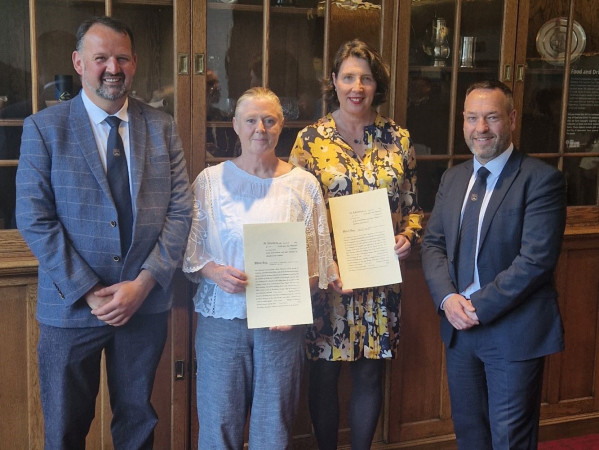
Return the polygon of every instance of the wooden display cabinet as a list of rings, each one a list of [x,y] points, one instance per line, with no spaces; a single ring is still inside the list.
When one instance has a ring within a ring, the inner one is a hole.
[[[566,350],[547,359],[543,392],[541,440],[591,432],[599,425],[599,377],[595,368],[599,360],[598,289],[593,271],[599,262],[599,210],[597,206],[599,146],[599,74],[599,55],[599,7],[592,1],[494,0],[376,0],[367,8],[351,8],[360,2],[349,0],[239,0],[232,2],[213,0],[0,0],[1,65],[0,90],[0,301],[3,312],[1,353],[8,362],[0,370],[0,397],[8,400],[0,405],[0,440],[15,442],[15,448],[42,448],[42,422],[37,384],[35,303],[36,263],[14,227],[14,185],[23,119],[55,100],[54,75],[72,75],[74,94],[79,85],[70,59],[76,26],[89,15],[113,15],[132,25],[140,62],[134,84],[135,96],[156,104],[176,117],[192,181],[203,168],[235,156],[239,150],[231,122],[235,99],[250,85],[268,85],[283,99],[287,123],[276,152],[285,159],[299,130],[326,112],[318,94],[318,80],[328,74],[334,52],[343,41],[359,36],[379,49],[392,68],[391,99],[380,109],[410,130],[418,155],[420,201],[426,212],[431,210],[441,174],[447,168],[472,156],[463,143],[461,112],[466,86],[477,79],[498,78],[512,88],[518,116],[514,143],[524,151],[544,159],[564,172],[568,182],[568,225],[556,277],[566,332]],[[402,266],[404,285],[400,358],[386,365],[384,406],[375,437],[374,448],[455,448],[439,325],[416,252]],[[195,413],[193,348],[194,315],[191,305],[192,288],[178,272],[175,303],[169,322],[169,338],[157,375],[153,400],[160,418],[156,434],[156,448],[196,449],[198,423]],[[104,384],[87,448],[110,448],[108,395]],[[566,30],[556,36],[557,59],[538,54],[536,39],[544,24],[563,16]],[[316,448],[304,394],[295,430],[295,448]],[[348,408],[350,380],[347,371],[342,372],[340,446],[349,449]],[[432,25],[444,18],[446,41],[437,46],[444,59],[432,57]],[[464,63],[460,52],[463,36],[476,37],[474,64]],[[580,29],[585,31],[585,49],[579,53],[571,34],[580,40]],[[583,123],[580,111],[592,120]]]

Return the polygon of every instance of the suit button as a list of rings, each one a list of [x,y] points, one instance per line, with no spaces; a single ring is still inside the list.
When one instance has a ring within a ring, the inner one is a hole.
[[[121,260],[120,256],[115,255],[114,257],[113,255],[113,259],[115,262],[119,262]]]
[[[115,227],[117,226],[117,222],[115,221],[111,221],[110,224],[110,226],[114,228]]]

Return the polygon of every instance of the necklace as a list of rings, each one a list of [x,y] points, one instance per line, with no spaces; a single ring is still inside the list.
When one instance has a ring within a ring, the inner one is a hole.
[[[341,136],[345,138],[348,142],[352,141],[355,145],[362,144],[363,144],[364,140],[362,135],[360,138],[353,137],[347,128],[339,121],[336,122],[337,128],[337,130]]]

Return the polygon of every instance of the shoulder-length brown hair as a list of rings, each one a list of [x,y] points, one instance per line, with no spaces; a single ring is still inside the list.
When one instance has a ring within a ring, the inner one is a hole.
[[[372,106],[375,107],[386,102],[389,89],[390,79],[390,73],[388,65],[384,62],[380,54],[366,43],[358,39],[354,39],[341,45],[334,58],[331,73],[328,78],[324,80],[323,87],[323,97],[329,109],[337,109],[339,106],[339,102],[333,81],[333,72],[337,78],[342,63],[351,56],[363,59],[368,62],[377,86],[375,94],[373,99]]]

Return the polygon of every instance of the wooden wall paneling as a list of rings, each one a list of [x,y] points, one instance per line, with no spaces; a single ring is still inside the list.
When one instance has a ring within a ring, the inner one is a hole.
[[[544,396],[545,403],[542,410],[542,418],[553,418],[593,412],[597,412],[599,405],[597,394],[597,360],[599,362],[598,329],[599,305],[599,283],[595,273],[599,263],[599,238],[595,236],[566,236],[558,267],[556,281],[560,295],[559,299],[560,309],[564,323],[566,347],[565,351],[549,358],[549,372],[546,377],[546,392]],[[553,370],[553,364],[559,365],[559,370]]]
[[[3,443],[10,442],[11,448],[43,449],[43,425],[37,373],[37,351],[38,332],[35,316],[35,306],[37,287],[37,280],[35,276],[11,276],[0,278],[0,328],[1,332],[0,349],[2,360],[0,367],[0,434]]]
[[[566,348],[563,352],[551,356],[547,359],[541,413],[540,441],[592,433],[599,429],[599,375],[597,371],[597,363],[599,359],[599,346],[597,340],[599,336],[599,283],[596,273],[596,268],[599,263],[599,234],[573,235],[567,231],[556,273],[556,284],[559,294],[560,309],[564,323]]]
[[[392,362],[391,385],[389,415],[389,442],[409,442],[415,446],[420,443],[436,441],[441,442],[453,440],[453,428],[450,417],[449,395],[446,381],[442,342],[440,336],[440,320],[436,312],[421,270],[421,260],[416,248],[402,266],[403,285],[400,350],[398,359]]]

